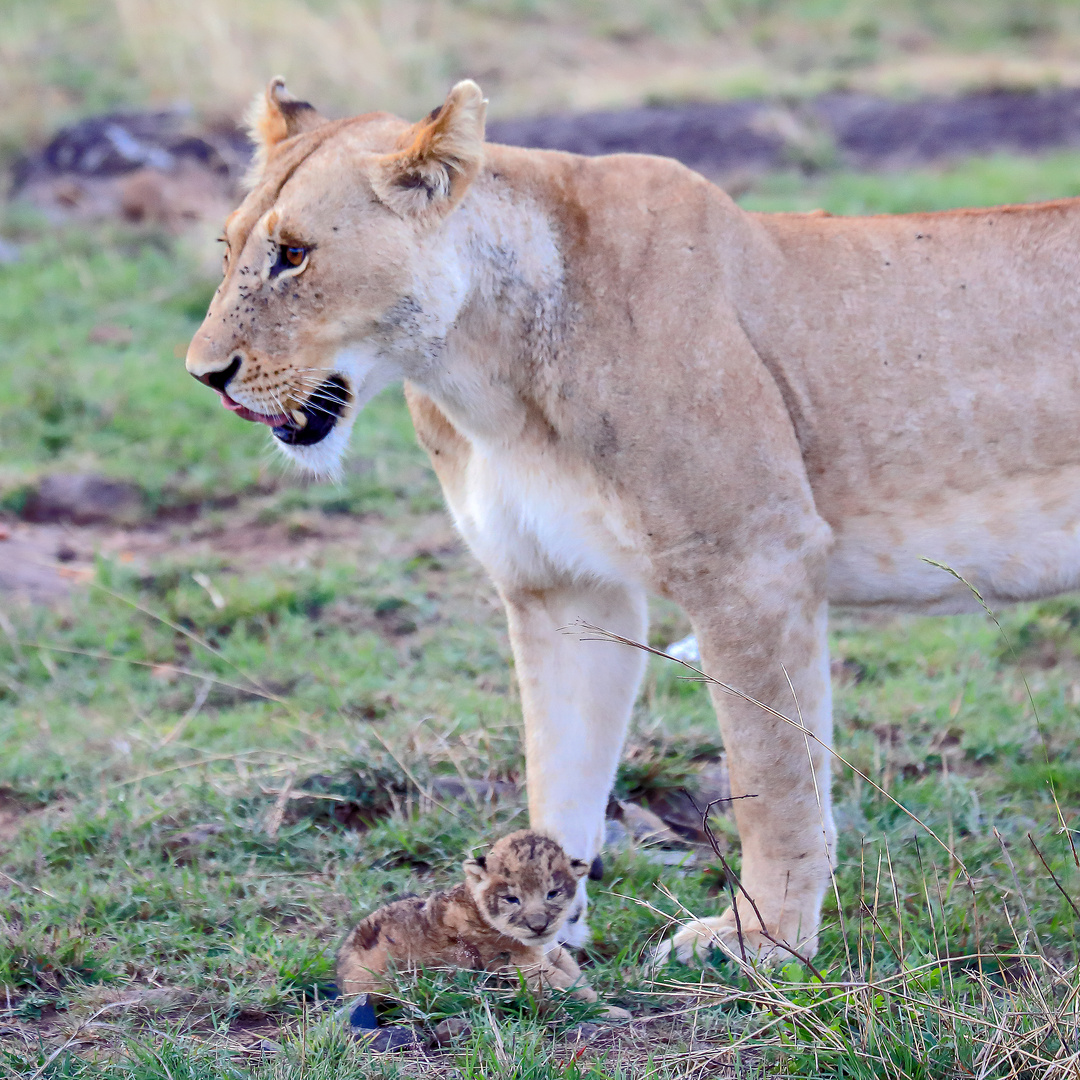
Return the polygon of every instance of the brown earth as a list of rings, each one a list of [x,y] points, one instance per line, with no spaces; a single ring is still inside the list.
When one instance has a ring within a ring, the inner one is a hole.
[[[670,156],[725,183],[744,175],[795,166],[810,170],[834,164],[865,170],[890,169],[997,152],[1034,153],[1080,144],[1080,88],[1062,88],[1034,91],[990,90],[959,96],[897,101],[869,94],[835,93],[804,100],[763,99],[693,103],[491,121],[488,131],[491,141],[589,154],[637,152]],[[178,114],[166,113],[120,113],[88,118],[60,131],[42,150],[25,155],[16,167],[11,194],[41,209],[52,221],[116,218],[179,230],[199,222],[218,222],[237,199],[250,152],[245,136],[236,129],[204,129]]]

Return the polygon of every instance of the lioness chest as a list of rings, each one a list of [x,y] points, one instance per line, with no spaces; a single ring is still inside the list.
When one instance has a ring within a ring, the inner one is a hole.
[[[585,465],[573,466],[551,450],[527,443],[513,448],[472,443],[458,491],[450,493],[451,509],[467,542],[500,583],[519,588],[545,588],[570,580],[618,581],[647,579],[648,561],[632,508]]]

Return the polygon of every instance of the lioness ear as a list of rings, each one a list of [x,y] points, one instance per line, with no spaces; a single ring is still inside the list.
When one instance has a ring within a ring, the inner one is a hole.
[[[312,130],[326,121],[308,102],[297,99],[287,90],[283,76],[277,76],[269,82],[264,93],[256,97],[246,117],[249,135],[256,148],[249,179],[257,183],[274,148],[284,140],[298,134]]]
[[[571,871],[579,881],[589,872],[590,867],[590,863],[584,860],[578,859],[572,859],[570,863]]]
[[[438,213],[446,213],[460,200],[479,171],[482,162],[486,103],[477,84],[469,79],[454,85],[443,105],[405,133],[399,143],[400,150],[379,160],[372,177],[375,194],[392,210],[404,217],[432,210]]]
[[[482,855],[463,862],[462,867],[467,880],[476,883],[482,882],[487,876],[486,857]]]

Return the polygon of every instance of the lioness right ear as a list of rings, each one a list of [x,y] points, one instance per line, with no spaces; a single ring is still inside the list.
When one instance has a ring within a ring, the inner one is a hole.
[[[264,93],[257,96],[248,112],[246,119],[250,138],[255,145],[255,151],[252,167],[248,174],[249,186],[254,186],[262,175],[269,157],[278,144],[291,137],[314,129],[325,123],[325,119],[308,102],[297,99],[287,90],[283,76],[277,76],[269,82]]]
[[[371,177],[375,193],[382,202],[402,217],[414,216],[430,212],[445,214],[461,199],[478,173],[482,163],[486,104],[479,86],[471,80],[464,80],[453,87],[442,106],[406,132],[399,143],[401,149],[380,159]]]
[[[462,868],[468,881],[479,883],[487,877],[486,857],[482,855],[464,862],[463,861]]]

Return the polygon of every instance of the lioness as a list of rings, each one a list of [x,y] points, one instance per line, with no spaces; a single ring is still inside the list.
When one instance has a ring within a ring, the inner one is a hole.
[[[187,354],[187,368],[242,417],[268,424],[289,455],[311,471],[333,472],[360,407],[391,381],[405,378],[408,404],[460,532],[492,577],[505,604],[523,703],[531,824],[557,837],[572,857],[590,861],[601,847],[605,806],[645,659],[640,651],[558,632],[577,618],[643,640],[649,589],[680,603],[699,638],[703,669],[789,716],[799,715],[821,744],[743,699],[714,693],[735,797],[743,854],[742,881],[757,907],[738,901],[745,948],[768,954],[778,942],[813,952],[834,842],[829,779],[831,707],[826,631],[828,602],[939,613],[973,609],[966,586],[920,557],[947,562],[997,604],[1075,588],[1080,580],[1080,364],[1080,202],[860,219],[744,212],[706,179],[670,160],[624,154],[598,159],[484,144],[484,99],[473,81],[458,83],[440,108],[415,125],[379,112],[330,123],[273,80],[253,122],[260,149],[249,196],[226,223],[225,277]],[[681,958],[714,941],[738,953],[731,911],[681,927],[673,942]],[[583,882],[565,940],[585,939]]]

